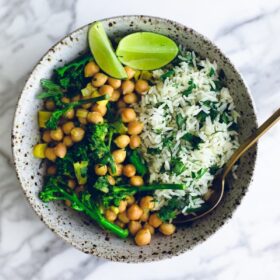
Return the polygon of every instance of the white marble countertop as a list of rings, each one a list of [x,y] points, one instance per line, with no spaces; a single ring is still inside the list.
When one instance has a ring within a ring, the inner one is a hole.
[[[231,220],[220,230],[207,241],[181,256],[168,260],[146,264],[124,264],[108,262],[82,253],[71,247],[46,228],[25,200],[14,171],[10,146],[10,134],[13,116],[17,99],[29,72],[40,57],[57,41],[66,34],[80,26],[97,19],[124,14],[143,14],[159,16],[173,19],[195,29],[212,39],[232,60],[243,75],[251,90],[257,107],[259,122],[264,121],[280,104],[280,2],[271,0],[235,1],[214,0],[210,1],[196,0],[144,0],[138,1],[120,0],[116,1],[108,0],[97,1],[87,0],[48,0],[0,0],[0,194],[0,279],[16,280],[55,279],[116,279],[128,280],[135,279],[195,279],[204,280],[219,279],[250,279],[259,280],[280,279],[280,189],[278,180],[280,152],[280,124],[272,130],[260,141],[258,162],[254,180],[247,195]]]

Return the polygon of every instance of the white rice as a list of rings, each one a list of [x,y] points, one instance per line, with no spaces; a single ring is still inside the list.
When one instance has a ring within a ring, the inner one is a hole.
[[[149,183],[159,182],[164,183],[183,183],[188,186],[186,190],[162,190],[154,192],[158,210],[171,198],[175,196],[187,198],[185,206],[181,212],[185,213],[201,206],[204,202],[202,197],[207,191],[213,179],[209,168],[215,165],[221,167],[226,163],[234,151],[239,145],[237,132],[229,129],[230,125],[237,120],[238,114],[234,109],[233,101],[228,88],[223,88],[219,91],[214,91],[215,85],[214,80],[218,79],[217,74],[219,70],[215,62],[211,63],[208,59],[202,61],[192,53],[192,64],[186,62],[182,56],[182,61],[174,68],[175,74],[163,82],[159,77],[168,70],[164,69],[152,71],[155,85],[151,87],[148,93],[142,97],[141,102],[134,107],[144,125],[144,129],[141,135],[143,144],[141,148],[145,159],[148,163],[150,175]],[[197,116],[201,111],[209,115],[210,109],[206,102],[215,102],[217,114],[215,120],[207,116],[202,127]],[[194,150],[189,142],[181,138],[188,132],[199,137],[204,141]],[[172,158],[178,159],[188,168],[181,173],[177,175],[172,172]],[[188,88],[191,79],[196,86],[186,98],[182,93]],[[193,178],[192,174],[199,172],[203,167],[206,171],[200,179]],[[175,119],[179,113],[184,119],[182,127],[178,127]],[[229,122],[225,123],[219,120],[226,108]],[[172,136],[172,145],[168,147],[164,146],[164,140]],[[150,154],[148,148],[160,149],[157,154]],[[215,70],[213,76],[208,75]]]

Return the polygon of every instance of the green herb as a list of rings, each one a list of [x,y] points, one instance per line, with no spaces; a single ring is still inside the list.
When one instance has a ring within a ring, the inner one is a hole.
[[[194,83],[192,79],[188,82],[189,85],[187,89],[182,92],[182,95],[186,97],[190,95],[192,93],[193,89],[195,89],[197,87],[195,83]]]
[[[171,148],[173,144],[173,140],[174,140],[172,136],[168,137],[165,137],[167,138],[163,139],[162,143],[163,147],[170,148]]]
[[[96,189],[102,192],[107,193],[109,192],[109,182],[107,176],[99,176],[93,186]]]
[[[198,179],[202,178],[204,174],[208,171],[208,168],[202,168],[197,172],[196,173],[194,172],[190,173],[192,174],[192,178],[194,179]]]
[[[210,77],[214,76],[216,72],[214,68],[212,67],[211,66],[208,76]]]
[[[167,205],[164,206],[160,209],[158,214],[161,219],[165,222],[169,222],[169,221],[174,219],[178,214],[181,209],[183,209],[183,208],[185,204],[183,200],[175,197],[172,197],[169,201],[168,199]]]
[[[219,169],[220,169],[218,165],[215,164],[209,168],[209,172],[211,175],[215,175]]]
[[[198,149],[199,145],[199,144],[203,142],[203,140],[199,137],[190,133],[187,133],[181,138],[187,141],[191,144],[193,149]]]
[[[172,69],[168,71],[160,76],[160,79],[163,81],[165,81],[165,79],[170,77],[174,75],[175,73],[176,72]]]
[[[184,123],[185,123],[185,119],[182,115],[182,113],[181,115],[180,113],[176,115],[176,123],[179,129],[181,129]]]
[[[223,112],[220,117],[220,121],[226,124],[228,124],[230,122],[229,117],[229,115],[225,112]]]
[[[179,158],[176,158],[171,160],[171,169],[172,173],[176,173],[174,174],[179,175],[184,172],[187,168],[184,163],[183,164]]]
[[[161,149],[159,148],[148,148],[147,151],[148,153],[153,155],[160,154],[161,153]]]
[[[130,163],[132,163],[135,167],[138,174],[142,176],[146,175],[148,173],[148,169],[145,162],[138,149],[134,149],[136,150],[132,150],[132,152],[128,155],[128,159]]]

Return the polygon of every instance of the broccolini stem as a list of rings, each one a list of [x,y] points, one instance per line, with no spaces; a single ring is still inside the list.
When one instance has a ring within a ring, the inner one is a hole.
[[[132,193],[141,192],[151,191],[167,189],[180,190],[184,190],[186,189],[186,185],[184,184],[153,184],[149,185],[144,185],[137,187],[133,187],[129,185],[114,186],[114,190],[117,191],[128,191]]]

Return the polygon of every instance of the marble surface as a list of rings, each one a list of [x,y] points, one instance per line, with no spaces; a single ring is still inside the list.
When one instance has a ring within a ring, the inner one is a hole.
[[[237,1],[214,0],[210,1],[196,0],[152,0],[133,1],[123,0],[114,1],[106,0],[99,1],[81,0],[48,0],[0,0],[0,231],[0,279],[24,280],[65,279],[73,280],[82,279],[165,279],[175,280],[184,279],[196,280],[231,279],[279,279],[280,269],[280,190],[278,180],[280,151],[279,147],[280,135],[280,124],[272,130],[260,141],[258,162],[254,180],[245,199],[230,221],[208,240],[191,251],[173,259],[147,264],[126,264],[114,263],[83,254],[65,243],[43,225],[25,200],[14,171],[10,146],[10,134],[16,102],[25,80],[37,60],[57,41],[67,33],[91,21],[106,17],[124,14],[147,14],[173,19],[193,28],[209,37],[229,56],[243,75],[251,90],[257,107],[259,122],[263,121],[280,106],[280,2],[271,0]]]

